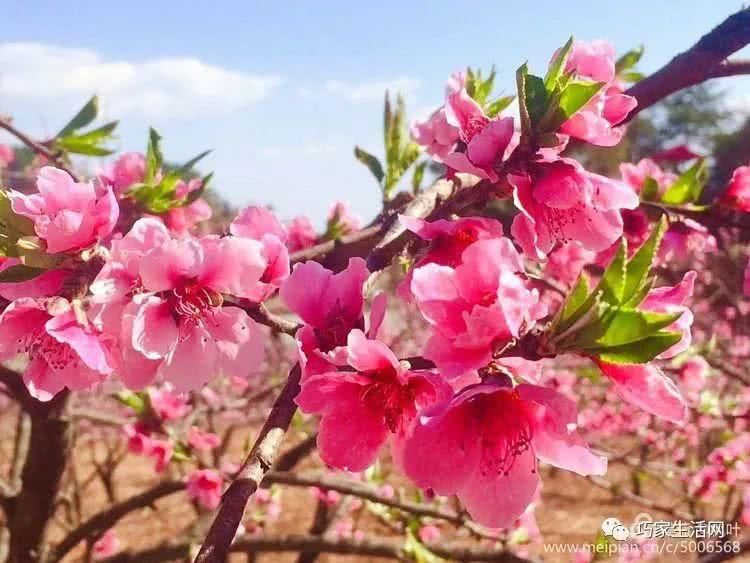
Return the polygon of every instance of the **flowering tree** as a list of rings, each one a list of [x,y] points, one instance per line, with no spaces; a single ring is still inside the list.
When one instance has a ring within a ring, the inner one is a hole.
[[[284,224],[266,207],[247,207],[221,226],[205,199],[210,178],[194,175],[203,153],[179,167],[165,162],[160,135],[151,130],[145,153],[125,153],[88,180],[72,170],[70,155],[104,156],[116,122],[91,128],[97,112],[95,97],[52,139],[35,142],[3,117],[0,124],[35,155],[29,164],[12,170],[14,151],[0,150],[8,188],[0,193],[0,360],[0,406],[16,423],[8,458],[2,459],[0,561],[53,563],[84,549],[88,560],[222,562],[230,552],[295,551],[307,562],[323,552],[415,559],[522,561],[539,535],[533,512],[540,504],[540,475],[552,466],[576,473],[595,486],[654,511],[691,521],[711,515],[727,523],[747,520],[750,509],[747,372],[747,302],[740,299],[750,211],[750,166],[739,167],[717,201],[706,200],[707,159],[682,145],[634,164],[622,162],[620,179],[594,174],[572,157],[571,147],[618,145],[634,115],[674,92],[716,77],[747,73],[748,64],[727,59],[750,41],[750,11],[743,9],[649,78],[635,72],[639,50],[616,57],[611,43],[570,40],[554,53],[542,77],[523,64],[516,73],[517,96],[493,98],[495,75],[469,69],[449,77],[444,105],[406,132],[404,104],[386,99],[384,162],[358,146],[354,154],[373,174],[383,194],[382,212],[364,227],[342,203],[334,205],[322,235],[303,216]],[[178,492],[184,492],[196,508],[186,537],[140,551],[121,550],[114,526],[130,514]],[[264,529],[281,511],[281,486],[311,487],[318,506],[308,535],[272,535]],[[154,472],[165,476],[154,487],[122,496],[116,474],[127,452],[149,458]],[[244,461],[230,463],[235,431],[253,421],[261,425]],[[364,511],[402,536],[398,541],[368,537],[353,522]],[[101,482],[108,505],[89,516],[81,510],[89,479]],[[293,471],[316,448],[329,473]],[[647,491],[649,479],[665,481],[676,501],[665,504]],[[629,471],[627,486],[606,479],[608,462]],[[293,421],[301,441],[282,450],[282,442]],[[422,186],[430,162],[442,171],[430,188]],[[703,549],[706,561],[744,549]],[[81,482],[80,465],[92,467],[91,477]],[[412,189],[398,192],[410,170]],[[723,534],[707,545],[730,546]],[[750,294],[750,269],[743,290]]]

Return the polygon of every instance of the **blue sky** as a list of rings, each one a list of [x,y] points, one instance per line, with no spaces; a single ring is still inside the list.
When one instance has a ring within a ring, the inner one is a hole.
[[[643,43],[647,49],[639,69],[652,72],[742,5],[739,0],[628,1],[440,2],[188,2],[134,0],[97,4],[72,0],[64,3],[29,1],[8,3],[3,9],[4,30],[0,50],[0,112],[14,115],[18,125],[37,135],[53,134],[76,107],[95,91],[101,95],[107,118],[123,118],[116,147],[121,150],[144,150],[147,127],[153,125],[163,134],[165,153],[170,160],[186,159],[207,148],[215,149],[203,166],[216,172],[215,187],[234,204],[271,203],[285,219],[303,212],[321,224],[333,199],[347,200],[358,215],[368,220],[377,210],[379,195],[369,172],[351,156],[355,142],[377,154],[381,152],[382,92],[387,87],[405,90],[410,116],[423,115],[440,102],[447,75],[467,65],[498,68],[498,88],[512,94],[514,70],[525,60],[541,72],[552,52],[572,34],[581,39],[610,38],[620,52]],[[736,100],[746,101],[747,79],[727,84]]]

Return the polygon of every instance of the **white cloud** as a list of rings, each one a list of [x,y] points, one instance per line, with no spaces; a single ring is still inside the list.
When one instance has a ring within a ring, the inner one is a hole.
[[[391,80],[378,81],[359,83],[330,80],[324,83],[324,88],[328,93],[342,96],[346,100],[353,103],[369,102],[382,100],[386,90],[394,94],[398,92],[402,93],[406,98],[412,98],[420,86],[420,82],[418,79],[409,77],[398,77]]]
[[[281,82],[281,77],[235,71],[208,64],[196,58],[186,57],[160,57],[141,61],[107,60],[92,50],[54,46],[40,43],[0,43],[0,96],[23,99],[60,100],[80,101],[95,93],[99,94],[104,108],[113,115],[119,116],[133,111],[149,117],[187,117],[225,114],[259,101],[268,96]]]

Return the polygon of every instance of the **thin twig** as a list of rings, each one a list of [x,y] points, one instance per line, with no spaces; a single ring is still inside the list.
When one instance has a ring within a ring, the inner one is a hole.
[[[75,173],[70,170],[57,154],[54,153],[44,145],[35,141],[25,134],[16,128],[10,123],[9,119],[0,117],[0,127],[8,132],[15,137],[30,149],[69,174],[74,181],[79,181]]]

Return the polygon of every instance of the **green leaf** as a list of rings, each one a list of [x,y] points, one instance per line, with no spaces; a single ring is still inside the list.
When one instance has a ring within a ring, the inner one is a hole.
[[[592,350],[593,353],[604,362],[629,364],[638,363],[646,363],[653,360],[660,354],[667,350],[682,339],[682,334],[675,332],[665,332],[663,331],[641,340],[619,346],[615,346],[600,350]]]
[[[516,96],[510,95],[501,97],[489,103],[485,109],[485,113],[488,117],[493,118],[495,117],[508,107],[516,98]]]
[[[598,349],[624,345],[639,341],[658,333],[662,329],[668,327],[680,317],[681,313],[670,314],[630,309],[614,308],[602,303],[599,321],[590,324],[577,333],[571,347],[578,349]]]
[[[522,136],[527,139],[532,136],[533,132],[530,114],[527,106],[526,91],[526,82],[528,74],[528,66],[526,62],[516,70],[516,76],[517,94],[519,102],[519,114],[521,126]]]
[[[658,182],[654,178],[650,177],[646,177],[642,186],[640,196],[641,200],[646,201],[656,201],[658,197],[659,187]]]
[[[658,251],[662,238],[668,227],[668,222],[666,216],[662,216],[659,222],[652,231],[649,237],[627,263],[625,284],[623,294],[623,302],[627,302],[634,306],[641,302],[633,303],[632,298],[647,280],[654,258]]]
[[[146,156],[146,165],[144,177],[144,184],[152,184],[155,180],[157,172],[161,169],[163,162],[163,157],[160,146],[161,137],[155,129],[151,128],[149,130],[149,138]]]
[[[619,79],[625,82],[631,83],[635,83],[641,81],[646,77],[643,73],[634,71],[625,71],[618,75]]]
[[[543,122],[542,128],[546,131],[555,131],[572,116],[587,104],[596,93],[601,89],[604,84],[599,82],[570,81],[559,94],[559,99],[556,105],[551,103]]]
[[[145,411],[148,403],[143,394],[129,391],[121,391],[116,394],[115,397],[117,401],[133,410],[135,414],[142,415]]]
[[[426,166],[428,163],[428,161],[422,161],[416,165],[412,177],[412,190],[415,194],[419,193],[423,179]]]
[[[567,297],[563,306],[560,310],[559,321],[555,322],[565,321],[578,311],[585,302],[589,294],[588,278],[582,273],[579,277],[575,285]]]
[[[189,173],[195,166],[195,165],[212,152],[212,150],[208,150],[204,151],[191,159],[178,168],[177,172],[181,177]]]
[[[574,38],[571,36],[564,46],[558,50],[550,64],[544,81],[547,92],[553,92],[558,80],[563,73],[564,72],[567,59],[572,49]]]
[[[97,141],[92,141],[80,138],[81,137],[66,137],[61,139],[56,140],[55,143],[58,147],[69,153],[93,156],[106,156],[112,154],[114,151],[97,145]]]
[[[603,300],[612,304],[623,303],[626,279],[626,267],[627,243],[622,237],[620,245],[612,261],[603,274],[597,289],[601,290]]]
[[[390,100],[389,93],[386,89],[385,95],[384,106],[383,122],[384,132],[384,146],[388,146],[389,141],[390,137],[390,130],[392,123],[393,118],[392,114],[392,110]]]
[[[37,277],[46,271],[45,269],[28,266],[24,264],[16,264],[18,265],[11,266],[0,272],[0,283],[15,283],[28,281]]]
[[[376,179],[379,184],[381,184],[384,177],[384,172],[380,161],[373,155],[358,146],[355,146],[354,153],[355,157],[363,164],[367,167]]]
[[[631,50],[622,55],[616,62],[615,65],[616,74],[622,78],[620,75],[625,71],[629,70],[639,62],[644,52],[644,48],[642,45],[637,49]]]
[[[661,201],[666,204],[673,205],[682,205],[688,203],[694,203],[700,199],[707,176],[707,170],[704,159],[700,159],[674,181],[664,193]]]
[[[95,119],[98,113],[98,96],[93,96],[79,111],[63,128],[56,136],[56,138],[66,137],[77,130],[87,126]]]
[[[543,79],[534,75],[527,75],[525,85],[526,106],[527,106],[532,125],[532,128],[536,129],[536,127],[541,121],[548,107],[549,103],[548,94],[545,88]]]

